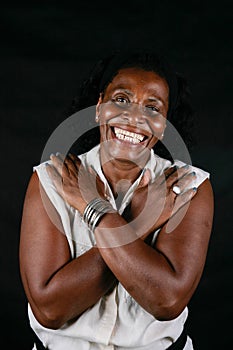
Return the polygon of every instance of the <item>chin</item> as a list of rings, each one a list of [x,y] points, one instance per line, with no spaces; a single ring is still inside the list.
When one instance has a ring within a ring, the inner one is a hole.
[[[102,149],[104,150],[105,156],[105,158],[107,154],[107,159],[109,160],[114,159],[123,162],[128,162],[132,163],[132,162],[141,167],[149,159],[150,153],[150,149],[144,146],[140,145],[141,146],[135,145],[130,145],[125,143],[121,143],[117,144],[114,139],[110,141],[108,141],[103,145],[102,143]]]

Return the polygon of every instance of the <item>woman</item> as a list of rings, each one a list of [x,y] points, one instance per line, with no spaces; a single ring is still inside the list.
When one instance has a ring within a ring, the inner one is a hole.
[[[185,324],[187,317],[187,306],[200,280],[205,262],[212,225],[213,209],[213,197],[208,173],[178,161],[173,163],[153,153],[157,143],[161,143],[169,121],[181,119],[190,112],[184,81],[173,70],[165,60],[157,55],[140,53],[126,54],[119,53],[100,62],[95,68],[90,79],[85,82],[73,111],[96,104],[96,121],[99,125],[100,143],[87,152],[77,155],[73,153],[51,155],[51,160],[36,167],[28,186],[23,213],[20,246],[20,264],[22,280],[29,303],[29,317],[31,326],[37,336],[33,349],[117,349],[121,350],[132,349],[144,350],[161,349],[193,349],[192,342],[185,332]]]

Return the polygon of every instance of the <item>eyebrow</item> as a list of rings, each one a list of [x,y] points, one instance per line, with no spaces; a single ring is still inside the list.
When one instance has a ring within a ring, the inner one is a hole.
[[[131,96],[133,96],[133,93],[129,90],[123,87],[120,86],[118,87],[115,89],[114,88],[114,92],[118,92],[119,89],[120,91],[125,93]]]
[[[164,106],[165,105],[164,101],[160,98],[159,97],[152,96],[148,97],[148,101],[154,102],[153,101],[157,102],[161,102]]]

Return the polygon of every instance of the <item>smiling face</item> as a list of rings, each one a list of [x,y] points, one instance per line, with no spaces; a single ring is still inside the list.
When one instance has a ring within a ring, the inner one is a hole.
[[[99,100],[97,107],[97,114],[100,124],[101,146],[101,155],[106,159],[114,159],[133,162],[137,164],[142,164],[146,162],[149,157],[149,151],[162,136],[165,127],[168,108],[169,90],[168,85],[164,79],[154,72],[150,71],[146,71],[140,68],[122,68],[107,87],[104,93]]]

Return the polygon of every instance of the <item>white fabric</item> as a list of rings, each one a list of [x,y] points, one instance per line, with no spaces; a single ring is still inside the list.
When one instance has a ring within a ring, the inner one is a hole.
[[[31,326],[43,343],[50,350],[111,350],[115,349],[120,350],[135,349],[140,350],[164,350],[169,346],[178,338],[181,333],[188,314],[187,306],[183,311],[176,319],[169,321],[159,321],[140,306],[128,293],[120,283],[111,294],[103,297],[92,307],[88,309],[74,322],[65,324],[60,329],[54,330],[43,327],[35,318],[29,304],[28,307],[28,313]],[[60,215],[65,234],[69,243],[70,250],[73,258],[78,257],[95,245],[95,237],[83,222],[78,212],[70,206],[60,197],[47,173],[45,164],[43,163],[33,168],[37,171],[41,183],[52,203]],[[92,166],[99,175],[105,185],[106,192],[112,205],[116,208],[114,197],[101,169],[99,154],[99,146],[97,146],[90,151],[80,156],[80,158],[85,166]],[[150,169],[154,177],[160,175],[164,169],[170,165],[170,162],[157,156],[151,150],[151,158],[147,164],[146,168]],[[131,199],[134,190],[140,180],[140,176],[132,186],[125,196],[118,211],[121,214]],[[191,167],[196,172],[197,176],[195,187],[198,187],[210,175],[197,167]],[[191,339],[189,337],[184,350],[192,350],[193,348]],[[183,165],[179,160],[174,164]]]

